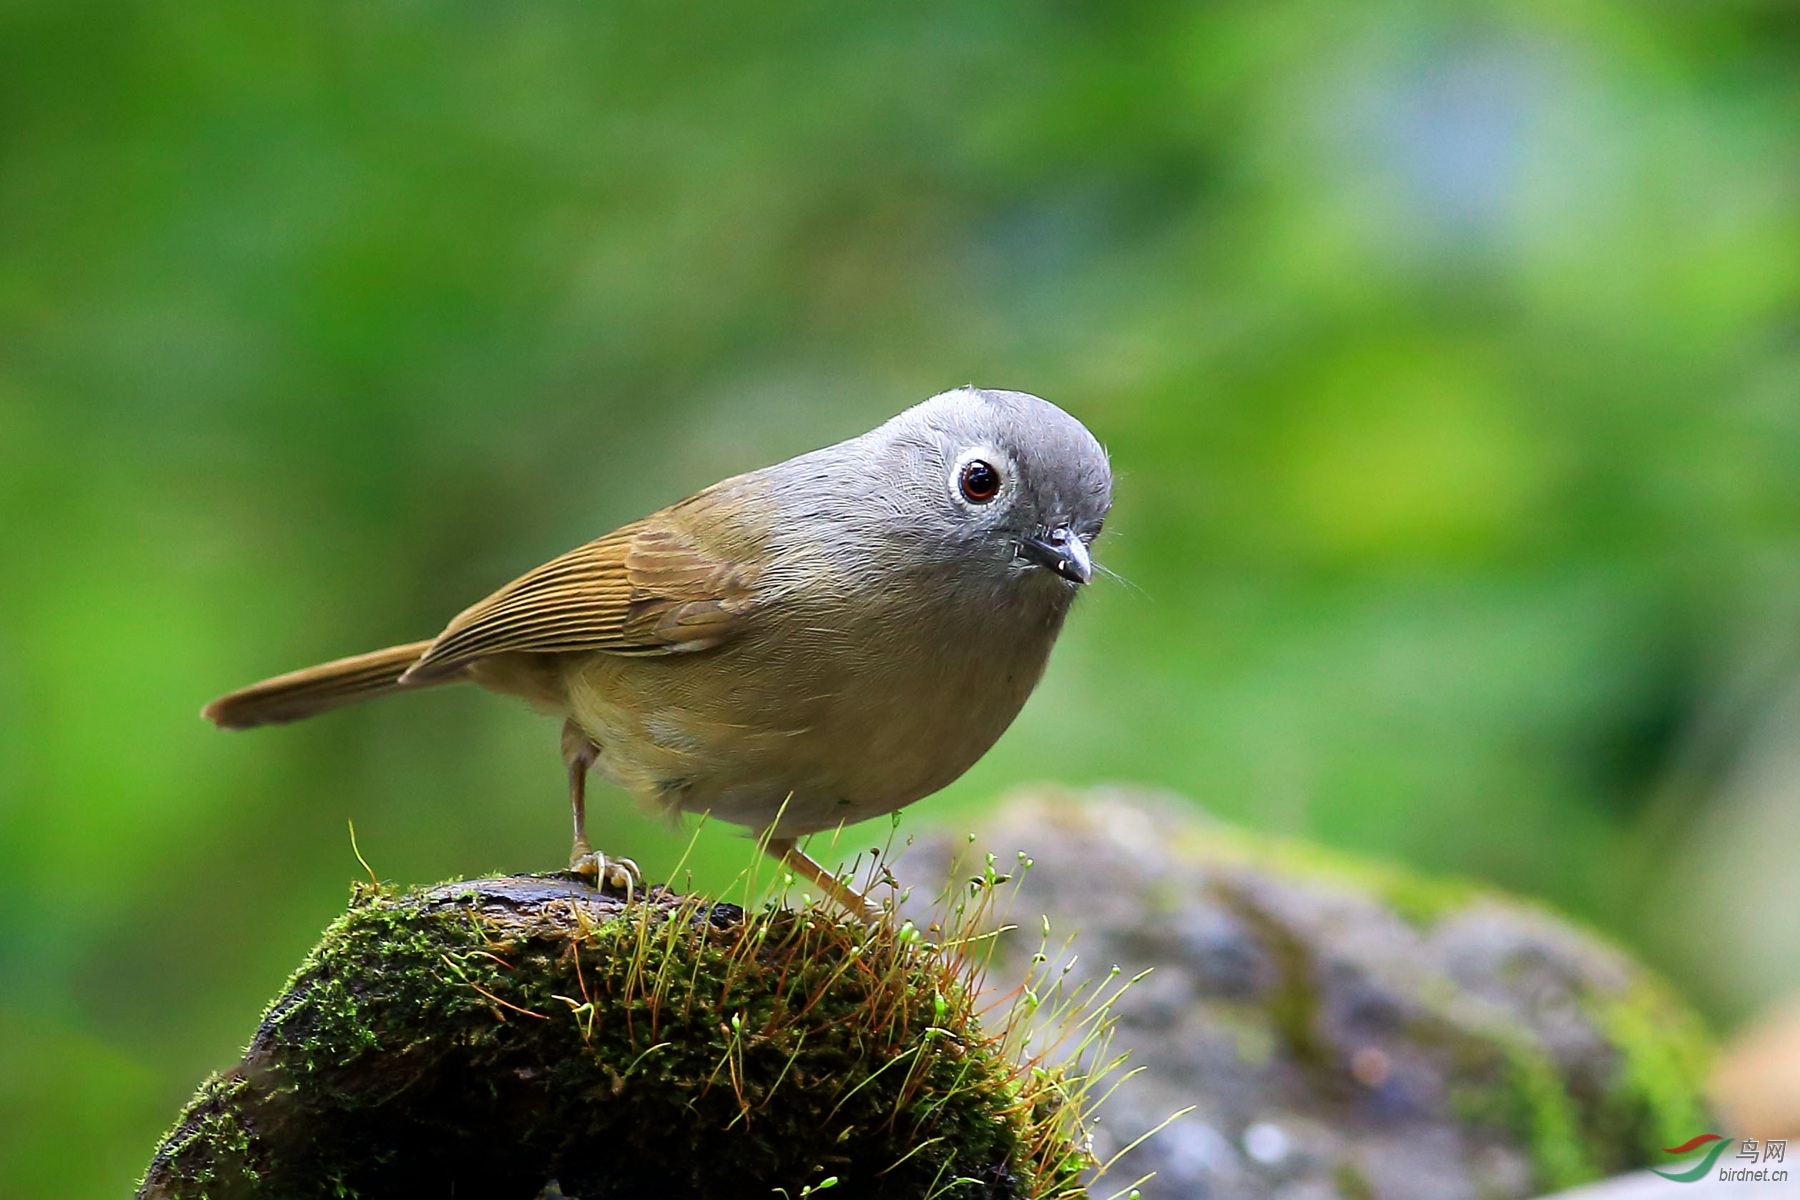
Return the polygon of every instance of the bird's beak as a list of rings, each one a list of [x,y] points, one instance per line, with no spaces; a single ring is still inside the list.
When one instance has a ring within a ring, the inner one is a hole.
[[[1092,579],[1093,565],[1087,545],[1066,526],[1061,526],[1041,536],[1026,536],[1019,544],[1019,555],[1028,561],[1051,570],[1062,577],[1077,584],[1087,584]]]

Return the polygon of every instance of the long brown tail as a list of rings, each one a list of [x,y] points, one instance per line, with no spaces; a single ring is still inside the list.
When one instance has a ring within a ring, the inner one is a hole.
[[[291,721],[402,688],[398,679],[422,656],[432,642],[422,641],[345,658],[270,678],[211,701],[201,714],[222,728],[237,729]],[[455,675],[419,684],[404,684],[404,691],[455,681]]]

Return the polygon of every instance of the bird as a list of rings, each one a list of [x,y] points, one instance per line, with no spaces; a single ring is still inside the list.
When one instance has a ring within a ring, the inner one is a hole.
[[[1035,394],[964,386],[930,397],[862,435],[721,481],[540,565],[457,615],[434,637],[325,663],[258,682],[207,703],[201,715],[226,730],[289,722],[366,699],[463,682],[522,700],[560,719],[573,829],[570,870],[626,892],[643,883],[635,862],[596,851],[586,833],[586,779],[595,767],[645,809],[671,820],[696,812],[748,828],[773,857],[853,913],[877,914],[874,903],[800,850],[803,836],[896,811],[958,779],[1008,728],[1038,683],[1076,596],[1095,576],[1092,551],[1113,501],[1108,452],[1079,420]]]

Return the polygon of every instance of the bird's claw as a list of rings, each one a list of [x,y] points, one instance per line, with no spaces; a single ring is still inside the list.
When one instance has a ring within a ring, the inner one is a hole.
[[[571,859],[570,870],[577,875],[593,878],[595,887],[603,889],[609,887],[624,891],[628,900],[643,887],[642,873],[636,863],[628,858],[608,856],[598,851],[580,850]]]

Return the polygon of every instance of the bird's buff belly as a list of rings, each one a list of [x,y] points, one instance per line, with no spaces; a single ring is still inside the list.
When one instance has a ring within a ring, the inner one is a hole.
[[[960,687],[959,668],[940,661],[922,664],[915,678],[858,678],[809,664],[804,679],[765,677],[719,695],[704,687],[719,674],[686,671],[680,657],[626,660],[598,655],[566,676],[568,713],[600,749],[599,768],[647,809],[669,817],[700,812],[779,837],[797,836],[884,815],[948,785],[987,751],[1016,715],[1036,678],[1018,679],[1014,687]],[[945,698],[979,697],[979,703],[958,707]]]

